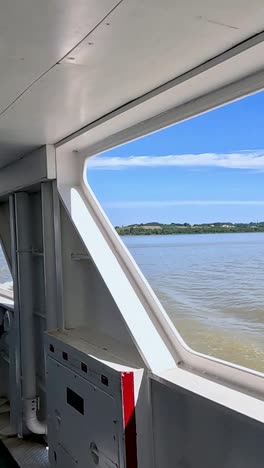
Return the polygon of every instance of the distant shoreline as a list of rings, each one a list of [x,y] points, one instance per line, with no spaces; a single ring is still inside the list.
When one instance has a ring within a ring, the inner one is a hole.
[[[187,223],[181,224],[172,223],[170,224],[165,224],[153,222],[154,223],[138,224],[123,226],[116,226],[115,228],[119,235],[123,236],[128,235],[135,235],[133,236],[142,235],[180,235],[201,234],[244,233],[249,233],[264,232],[264,222],[254,223],[220,223],[220,222],[208,224],[197,224],[191,225]]]

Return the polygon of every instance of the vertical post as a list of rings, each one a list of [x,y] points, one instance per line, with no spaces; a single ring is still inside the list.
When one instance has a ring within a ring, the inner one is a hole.
[[[17,250],[16,241],[15,203],[14,195],[10,195],[9,198],[10,225],[11,247],[11,267],[13,280],[14,300],[14,318],[11,330],[10,331],[10,354],[9,379],[10,419],[10,424],[15,433],[22,435],[23,430],[22,413],[22,402],[21,397],[22,393],[21,386],[21,359],[20,352],[21,348],[20,337],[20,311],[19,302],[18,279],[18,270],[16,250]]]
[[[63,280],[62,257],[62,251],[61,238],[62,240],[61,231],[61,225],[60,200],[57,186],[57,182],[56,180],[52,182],[53,196],[53,204],[54,226],[54,232],[55,254],[56,267],[57,289],[57,327],[63,329],[65,322],[64,318],[63,295]]]
[[[17,250],[18,289],[20,317],[20,355],[22,384],[21,385],[22,391],[23,421],[29,431],[39,434],[44,434],[46,431],[46,425],[38,421],[37,414],[36,375],[36,357],[34,325],[34,300],[33,296],[34,286],[33,278],[32,241],[32,229],[33,223],[30,199],[29,195],[24,192],[15,193],[16,242]]]
[[[34,334],[34,324],[33,315],[34,311],[33,294],[33,274],[32,251],[32,221],[29,196],[26,192],[15,193],[16,231],[17,247],[18,283],[18,287],[20,314],[20,329],[21,333],[20,340],[23,353],[21,357],[22,379],[22,388],[23,398],[35,398],[36,383],[35,382],[35,357]],[[27,357],[25,360],[23,356]]]
[[[59,293],[57,283],[56,258],[55,233],[54,216],[55,217],[53,199],[53,183],[51,182],[41,183],[42,220],[43,232],[44,269],[45,294],[46,326],[47,330],[52,330],[58,328],[60,324],[59,315]]]

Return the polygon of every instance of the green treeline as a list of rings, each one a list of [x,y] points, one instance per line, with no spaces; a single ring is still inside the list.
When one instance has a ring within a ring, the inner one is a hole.
[[[264,232],[264,220],[263,222],[239,223],[219,222],[204,224],[193,224],[185,223],[181,224],[179,223],[163,224],[158,222],[154,222],[142,224],[135,224],[124,226],[116,226],[117,232],[121,235],[162,235],[185,234],[198,234],[221,233],[236,233],[259,232]]]

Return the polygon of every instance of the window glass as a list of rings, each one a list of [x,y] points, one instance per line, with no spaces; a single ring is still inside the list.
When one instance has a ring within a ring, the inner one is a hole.
[[[150,283],[176,327],[190,347],[197,351],[264,372],[264,204],[263,184],[264,170],[263,112],[264,104],[264,92],[254,95],[112,150],[88,160],[87,175],[90,184],[110,219]]]
[[[12,291],[13,289],[13,283],[11,273],[7,264],[4,253],[0,244],[0,289],[6,289]]]

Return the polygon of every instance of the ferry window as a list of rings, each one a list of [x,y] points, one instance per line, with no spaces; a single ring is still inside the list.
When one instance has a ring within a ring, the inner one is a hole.
[[[2,248],[0,243],[0,289],[5,290],[13,291],[13,282],[10,270],[8,265]]]
[[[263,125],[264,92],[243,99],[104,153],[88,160],[87,171],[88,181],[117,231],[132,254],[170,317],[187,344],[194,350],[259,371],[264,372],[264,195],[263,191],[264,151]]]

